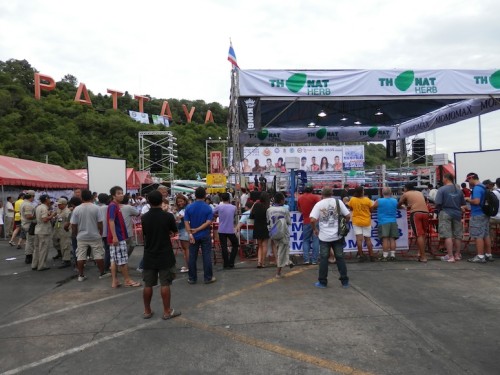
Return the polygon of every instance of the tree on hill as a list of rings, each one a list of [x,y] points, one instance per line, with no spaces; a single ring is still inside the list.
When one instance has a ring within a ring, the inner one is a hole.
[[[92,155],[126,159],[128,167],[138,168],[138,131],[165,130],[163,126],[139,124],[128,116],[128,110],[138,110],[138,102],[127,91],[118,100],[118,111],[112,110],[112,96],[89,92],[93,107],[74,102],[78,84],[78,78],[68,73],[58,81],[55,90],[49,92],[43,91],[41,100],[34,100],[34,74],[36,70],[27,60],[0,61],[0,154],[44,162],[48,156],[49,162],[71,169],[86,168],[86,155]],[[178,149],[178,164],[175,170],[175,176],[179,178],[195,178],[197,171],[204,175],[206,171],[205,141],[210,137],[226,139],[228,109],[217,102],[207,103],[201,100],[151,98],[144,105],[145,112],[151,114],[160,114],[163,102],[167,100],[171,110],[173,119],[169,128],[177,139]],[[383,163],[395,168],[395,162],[385,160],[385,147],[381,144],[367,144],[365,149],[366,167],[372,168]],[[187,124],[182,104],[189,109],[196,107],[192,122]],[[214,123],[204,124],[208,109],[213,113]]]

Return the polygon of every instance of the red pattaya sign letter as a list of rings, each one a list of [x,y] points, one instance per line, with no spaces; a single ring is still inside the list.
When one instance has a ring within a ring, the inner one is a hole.
[[[210,111],[212,110],[208,110],[205,118],[205,124],[210,123],[208,122],[212,123],[215,123],[212,112]]]
[[[162,105],[160,116],[164,116],[168,117],[169,121],[172,121],[172,114],[169,105],[168,101],[164,101]]]
[[[51,91],[55,89],[56,85],[56,84],[53,78],[47,75],[42,74],[38,73],[34,73],[35,95],[35,99],[39,100],[41,96],[41,90]],[[46,82],[48,83],[42,83],[42,80]]]
[[[113,109],[116,110],[117,110],[117,101],[118,97],[119,97],[123,96],[123,92],[115,91],[117,90],[107,89],[107,93],[111,94],[113,103]]]
[[[134,95],[134,99],[138,100],[139,106],[139,111],[140,113],[144,113],[144,102],[146,102],[150,100],[148,97],[140,95]]]
[[[184,113],[186,117],[187,123],[191,123],[191,121],[195,111],[195,107],[192,107],[188,114],[188,112],[187,108],[185,104],[182,105],[182,106]]]
[[[92,106],[92,103],[89,96],[88,92],[84,83],[80,83],[79,88],[78,86],[77,92],[75,96],[75,101],[81,103],[81,104],[85,104],[91,106]],[[81,99],[82,93],[84,97],[84,99]]]

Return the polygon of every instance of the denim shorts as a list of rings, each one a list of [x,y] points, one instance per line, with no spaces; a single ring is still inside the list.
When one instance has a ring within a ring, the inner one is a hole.
[[[185,228],[178,230],[178,236],[179,240],[184,241],[189,241],[189,235],[186,230]]]

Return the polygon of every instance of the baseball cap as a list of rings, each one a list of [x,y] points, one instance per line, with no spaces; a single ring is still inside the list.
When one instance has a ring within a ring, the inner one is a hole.
[[[35,191],[33,190],[28,190],[27,189],[26,194],[28,194],[33,197],[35,196]]]
[[[500,187],[500,177],[496,179],[496,185]]]
[[[484,180],[483,183],[482,181],[483,185],[494,185],[494,184],[490,179],[486,179],[488,180]]]
[[[60,204],[66,205],[68,203],[67,200],[68,199],[63,198],[59,198],[57,202],[58,206]]]
[[[473,172],[469,172],[471,173],[468,173],[466,177],[466,181],[464,182],[468,182],[470,179],[479,180],[479,178],[477,174]]]
[[[311,183],[307,183],[304,188],[306,190],[304,191],[309,191],[309,192],[313,191],[313,185]]]

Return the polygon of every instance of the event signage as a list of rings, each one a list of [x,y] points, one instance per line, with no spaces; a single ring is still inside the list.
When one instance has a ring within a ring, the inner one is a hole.
[[[238,100],[239,111],[238,109],[239,117],[239,121],[241,131],[250,130],[260,130],[261,126],[260,98],[244,98],[240,97]]]
[[[295,97],[299,96],[320,97],[347,97],[400,96],[431,96],[450,95],[470,97],[476,95],[500,95],[500,70],[340,70],[326,71],[318,70],[311,71],[303,70],[296,71],[278,70],[239,70],[239,85],[240,95],[246,97]]]
[[[389,139],[397,139],[397,128],[388,126],[371,126],[373,127],[361,126],[337,127],[302,128],[264,128],[259,131],[245,131],[240,133],[240,143],[249,144],[266,144],[289,143],[323,143],[333,141],[333,142],[366,141],[383,141]]]
[[[461,121],[500,109],[500,99],[489,98],[487,99],[471,99],[451,104],[443,108],[433,111],[421,116],[405,122],[399,125],[399,131],[402,138],[439,128],[456,122]]]
[[[242,151],[242,164],[241,169],[242,173],[255,174],[266,173],[287,172],[288,168],[285,162],[286,157],[297,157],[301,160],[298,170],[303,170],[309,172],[340,172],[344,170],[359,169],[364,169],[364,145],[354,145],[352,146],[301,146],[297,147],[293,146],[285,147],[244,147]],[[228,152],[230,160],[233,160],[231,147]]]
[[[303,253],[302,243],[303,239],[302,232],[303,223],[302,213],[293,211],[295,212],[291,212],[291,219],[292,223],[289,227],[290,235],[290,254],[295,255],[299,255]],[[397,213],[397,222],[399,233],[399,238],[396,242],[396,248],[399,250],[408,250],[408,226],[406,209],[399,209]],[[377,212],[372,212],[371,229],[371,237],[374,249],[376,251],[382,250],[382,245],[381,241],[378,237],[378,227]],[[351,230],[345,238],[346,241],[345,252],[356,252],[357,250],[356,239],[352,227],[352,221],[350,224]],[[364,242],[363,247],[366,251],[366,245]]]

